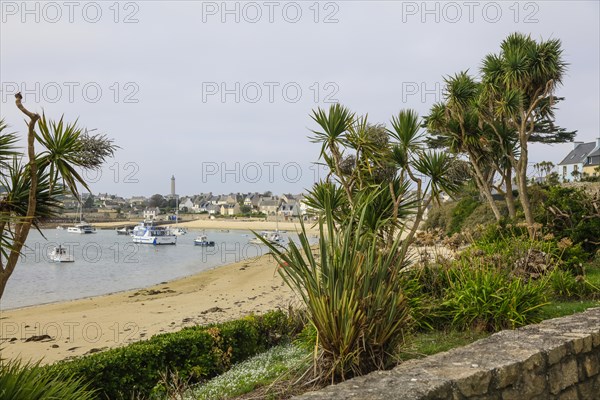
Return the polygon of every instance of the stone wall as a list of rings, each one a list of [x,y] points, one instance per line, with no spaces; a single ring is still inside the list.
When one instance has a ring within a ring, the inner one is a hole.
[[[600,194],[600,182],[568,182],[570,183],[565,183],[561,184],[562,186],[567,187],[573,188],[582,189],[592,196],[599,196]]]
[[[600,307],[582,313],[546,321],[516,330],[503,331],[464,347],[416,360],[408,361],[389,371],[380,371],[314,392],[298,396],[296,400],[320,399],[401,400],[458,400],[463,399],[496,400],[540,400],[544,399],[575,400],[600,400]]]

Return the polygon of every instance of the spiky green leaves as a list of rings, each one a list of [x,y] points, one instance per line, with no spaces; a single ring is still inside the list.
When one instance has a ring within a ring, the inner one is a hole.
[[[44,114],[38,123],[38,131],[35,138],[47,149],[38,156],[38,167],[49,170],[52,188],[61,179],[72,193],[79,196],[78,184],[89,190],[87,184],[78,172],[78,168],[91,169],[99,168],[106,159],[112,156],[117,148],[105,135],[97,135],[91,136],[77,125],[77,120],[73,123],[65,123],[62,116],[58,122],[48,120]]]

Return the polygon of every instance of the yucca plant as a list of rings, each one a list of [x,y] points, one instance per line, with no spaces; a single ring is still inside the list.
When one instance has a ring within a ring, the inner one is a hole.
[[[325,216],[319,221],[320,237],[317,254],[310,244],[303,223],[298,245],[291,241],[287,250],[266,242],[279,264],[285,267],[278,269],[285,282],[299,294],[306,305],[309,322],[317,331],[314,370],[318,378],[334,382],[374,370],[388,367],[392,361],[392,352],[402,341],[405,333],[412,324],[406,298],[399,286],[403,260],[399,256],[400,236],[396,238],[390,248],[383,251],[372,235],[366,234],[364,226],[367,220],[374,218],[368,205],[375,195],[371,195],[355,205],[347,223],[338,228],[334,223],[333,210],[330,203],[325,204]]]
[[[58,376],[46,369],[40,368],[39,363],[32,364],[28,363],[23,363],[18,360],[0,360],[0,400],[89,400],[96,399],[96,396],[80,378]]]

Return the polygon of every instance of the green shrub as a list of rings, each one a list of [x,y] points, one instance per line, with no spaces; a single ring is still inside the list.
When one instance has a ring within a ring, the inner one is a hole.
[[[212,377],[229,369],[231,365],[247,358],[285,339],[289,339],[296,326],[286,314],[280,311],[274,311],[261,316],[250,316],[240,320],[211,325],[185,328],[178,332],[155,335],[147,341],[134,343],[124,347],[118,348],[45,367],[51,374],[59,373],[82,378],[102,395],[111,399],[128,399],[135,395],[147,397],[153,392],[160,393],[161,374],[176,373],[183,379],[193,382]]]
[[[535,187],[532,194],[535,200],[535,218],[537,222],[541,223],[558,239],[567,237],[574,243],[579,243],[590,258],[600,247],[600,199],[591,196],[583,190],[558,186],[544,187]]]
[[[0,360],[0,399],[7,400],[90,400],[96,398],[95,394],[83,382],[80,378],[75,378],[69,375],[60,375],[49,372],[49,370],[39,367],[39,363],[35,364],[23,363],[18,360]]]
[[[446,233],[451,219],[453,209],[455,202],[446,202],[439,205],[434,205],[428,213],[427,218],[422,226],[426,230],[432,230],[439,229]]]
[[[495,223],[496,221],[495,217],[491,208],[487,202],[478,204],[476,208],[466,217],[461,225],[461,230],[464,228],[470,228],[475,227],[479,225],[486,225]],[[505,202],[496,201],[495,203],[497,207],[503,216],[508,216],[508,210]]]
[[[443,314],[457,329],[473,329],[483,331],[496,331],[507,328],[514,328],[539,321],[540,308],[546,303],[547,279],[525,281],[519,278],[514,278],[495,269],[491,269],[481,266],[472,267],[466,264],[452,270],[451,284],[446,293],[446,299],[442,305]]]
[[[466,228],[471,228],[480,225],[484,225],[495,222],[495,217],[487,202],[481,202],[472,197],[465,197],[457,201],[451,201],[432,207],[428,214],[427,219],[424,223],[423,229],[428,230],[440,229],[448,236],[461,232]],[[507,208],[505,203],[496,201],[496,205],[504,216],[508,214]]]
[[[554,295],[559,298],[580,298],[585,296],[588,292],[587,288],[584,281],[574,276],[569,271],[555,270],[551,277],[551,284]]]
[[[480,203],[472,198],[463,198],[457,202],[452,212],[452,217],[447,229],[447,234],[449,235],[460,232],[462,229],[463,224],[466,218],[470,216],[473,211],[478,207]]]

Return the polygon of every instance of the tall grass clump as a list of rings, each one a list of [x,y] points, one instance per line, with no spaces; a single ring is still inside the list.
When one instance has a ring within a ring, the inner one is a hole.
[[[401,269],[397,257],[401,241],[397,238],[389,250],[383,252],[371,235],[365,234],[364,227],[366,208],[362,208],[358,221],[352,221],[338,231],[330,218],[326,218],[329,223],[319,222],[320,238],[317,255],[314,254],[303,226],[299,235],[300,245],[290,242],[288,251],[270,246],[280,265],[285,265],[279,270],[286,283],[298,293],[306,304],[309,322],[316,329],[315,371],[319,377],[334,381],[341,380],[373,370],[389,367],[393,359],[391,355],[403,339],[411,324],[411,319],[406,297],[400,289]]]
[[[497,331],[508,328],[512,329],[531,323],[539,322],[542,307],[547,304],[548,276],[537,280],[527,280],[512,276],[497,269],[482,265],[473,266],[464,264],[452,269],[445,301],[442,304],[442,315],[446,315],[454,327],[460,329],[473,329],[477,331]]]
[[[64,375],[52,373],[46,369],[40,368],[39,363],[34,364],[24,363],[18,360],[0,360],[0,399],[5,400],[53,400],[57,399],[66,400],[90,400],[98,398],[93,391],[88,389],[88,385],[84,383],[82,379]]]
[[[449,179],[447,172],[456,160],[444,153],[429,150],[424,143],[420,118],[414,110],[403,110],[391,118],[390,126],[369,123],[367,115],[361,116],[336,103],[327,110],[316,109],[311,116],[318,126],[310,139],[321,146],[320,157],[330,170],[326,180],[315,184],[306,199],[307,204],[319,217],[320,240],[316,252],[310,245],[303,225],[299,238],[300,245],[290,241],[288,250],[266,242],[281,266],[279,270],[285,282],[301,296],[306,306],[308,319],[316,332],[314,372],[317,380],[334,382],[389,366],[393,363],[392,354],[411,325],[410,308],[401,284],[402,269],[408,264],[410,249],[426,210],[433,201],[439,201],[441,192],[456,194],[461,182]]]

